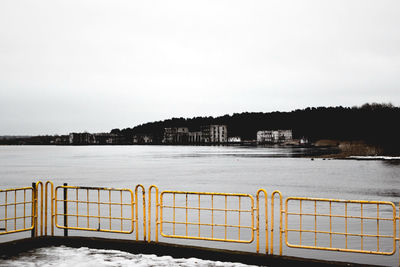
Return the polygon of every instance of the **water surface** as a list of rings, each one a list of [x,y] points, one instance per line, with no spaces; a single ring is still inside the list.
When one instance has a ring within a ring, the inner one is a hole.
[[[0,146],[0,188],[9,188],[26,186],[37,180],[51,180],[57,185],[64,183],[72,185],[104,186],[122,188],[133,188],[137,184],[142,184],[147,188],[154,183],[162,190],[245,193],[254,195],[259,188],[264,188],[270,193],[274,190],[280,190],[284,197],[295,196],[343,199],[390,201],[396,203],[400,202],[400,166],[399,161],[370,160],[366,161],[350,160],[329,160],[304,158],[303,155],[312,155],[318,152],[305,148],[253,147],[195,146]],[[376,257],[368,255],[326,252],[311,250],[285,249],[283,254],[307,257],[313,257],[336,260],[345,260],[386,265],[396,265],[396,257]],[[232,249],[254,251],[254,243],[249,246],[219,242],[191,241],[163,238],[162,242],[183,243]],[[391,244],[382,244],[382,248],[390,249]],[[81,235],[93,235],[93,233],[76,232]],[[365,231],[377,226],[365,226]],[[113,235],[100,234],[100,236],[113,237]],[[390,215],[390,210],[382,210]],[[262,251],[266,245],[261,244]],[[2,237],[3,241],[9,237]]]

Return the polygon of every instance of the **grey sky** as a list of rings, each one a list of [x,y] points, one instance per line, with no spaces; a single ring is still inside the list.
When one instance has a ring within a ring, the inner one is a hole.
[[[400,1],[304,0],[266,0],[154,1],[48,0],[40,1],[0,0],[0,134],[62,134],[75,131],[101,132],[116,128],[130,127],[141,123],[174,117],[215,116],[246,111],[260,111],[289,110],[311,106],[347,106],[360,105],[366,102],[390,102],[396,106],[400,106]]]

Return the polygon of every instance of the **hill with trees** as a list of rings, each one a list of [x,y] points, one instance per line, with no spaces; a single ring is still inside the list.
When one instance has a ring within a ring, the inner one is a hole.
[[[400,117],[400,107],[396,107],[391,104],[368,103],[358,107],[311,107],[303,109],[299,109],[289,112],[249,112],[237,113],[216,117],[173,118],[162,121],[151,122],[136,126],[132,128],[118,129],[113,129],[110,133],[121,135],[130,140],[134,135],[141,134],[151,134],[153,137],[153,141],[160,143],[164,132],[164,128],[173,127],[188,127],[190,131],[198,131],[202,125],[217,124],[225,124],[228,128],[228,136],[239,136],[244,140],[252,140],[256,139],[256,133],[260,130],[292,129],[294,138],[300,138],[305,137],[313,142],[323,139],[328,139],[344,141],[363,141],[369,144],[381,147],[385,152],[385,154],[400,154],[400,128],[398,124]]]

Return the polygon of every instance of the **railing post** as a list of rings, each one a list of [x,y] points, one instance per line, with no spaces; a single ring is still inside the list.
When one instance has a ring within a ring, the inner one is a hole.
[[[37,227],[36,222],[35,215],[36,217],[36,183],[34,182],[32,182],[32,215],[31,219],[33,227],[31,231],[31,237],[33,238],[35,237],[36,227]]]
[[[68,210],[67,208],[68,204],[67,203],[68,197],[67,192],[67,188],[65,188],[63,189],[63,193],[64,215],[64,227],[67,227],[68,225],[68,218],[67,214]],[[68,229],[66,228],[64,228],[64,236],[67,237],[68,235]],[[63,186],[67,186],[69,184],[65,183],[64,182]]]
[[[279,212],[280,216],[279,221],[280,221],[279,234],[279,251],[280,249],[279,255],[282,255],[282,211],[283,213],[282,206],[282,195],[280,191],[279,190],[275,190],[271,195],[271,230],[270,228],[271,233],[270,252],[270,254],[273,254],[274,244],[274,202],[275,194],[278,194],[280,203],[279,206],[280,207]]]

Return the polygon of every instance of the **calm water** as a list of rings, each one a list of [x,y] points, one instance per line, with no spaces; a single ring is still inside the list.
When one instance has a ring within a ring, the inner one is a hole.
[[[83,185],[131,188],[140,183],[147,187],[153,183],[163,190],[173,190],[246,193],[253,194],[260,188],[265,188],[269,193],[279,189],[285,197],[292,196],[391,201],[397,204],[400,200],[400,164],[396,161],[376,161],[330,160],[303,158],[302,155],[316,152],[308,149],[272,148],[165,146],[84,146],[80,147],[42,146],[0,146],[0,188],[8,188],[26,186],[37,180],[50,180],[59,185],[66,182],[70,185]],[[318,251],[285,249],[284,254],[340,260],[348,260],[386,265],[396,265],[397,257],[375,257],[367,255],[343,253],[329,253]],[[244,249],[241,245],[213,242],[199,242],[194,241],[190,244],[195,244],[254,251],[254,247]],[[164,242],[182,243],[187,241],[164,238]]]

